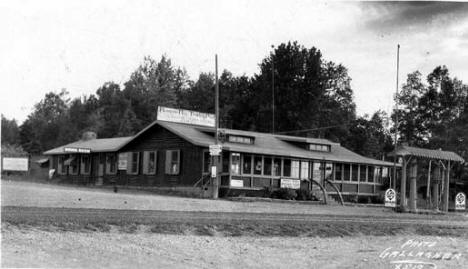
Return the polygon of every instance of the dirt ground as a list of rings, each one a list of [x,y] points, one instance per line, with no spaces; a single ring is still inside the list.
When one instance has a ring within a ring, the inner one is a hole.
[[[366,237],[323,238],[279,237],[233,237],[151,234],[139,232],[133,234],[114,232],[105,233],[97,232],[86,233],[80,232],[52,232],[32,229],[21,229],[11,226],[2,228],[2,267],[34,267],[129,268],[399,268],[391,262],[409,260],[404,257],[386,257],[387,248],[429,252],[458,253],[459,255],[449,260],[445,259],[417,258],[419,262],[435,263],[436,268],[465,268],[468,263],[468,242],[464,239],[428,236]],[[434,242],[433,246],[410,245],[401,248],[409,240],[420,242]]]
[[[399,214],[384,208],[327,206],[313,204],[258,202],[242,202],[174,197],[129,191],[114,193],[110,190],[7,181],[2,180],[1,189],[2,221],[1,267],[92,268],[395,268],[465,268],[468,263],[468,237],[458,235],[457,228],[464,232],[468,218],[466,213],[434,216]],[[395,236],[384,236],[364,235],[360,232],[365,226],[372,230],[382,226],[389,219],[404,225],[409,224],[419,227],[419,222],[428,222],[420,227],[428,227],[429,221],[436,223],[435,228],[444,226],[452,233],[426,232],[426,228],[417,233],[415,229],[398,232],[401,228],[389,229]],[[316,225],[318,230],[326,230],[335,227],[353,232],[322,238],[313,234],[289,236],[290,229],[310,230],[304,226]],[[242,221],[237,226],[230,219],[232,214],[238,214],[254,224],[258,222],[269,234],[262,236],[251,236],[253,228]],[[229,219],[221,218],[221,224],[226,224],[228,229],[241,229],[241,233],[235,236],[220,229],[213,229],[211,221],[219,221],[217,215],[229,215]],[[184,228],[174,234],[167,233],[168,228],[176,225],[175,219],[180,219]],[[194,225],[210,228],[207,233],[198,233],[190,229]],[[198,216],[192,226],[184,223],[191,215]],[[285,226],[281,220],[267,221],[275,216],[289,220]],[[251,219],[247,214],[260,214],[264,220]],[[464,224],[462,228],[451,227],[451,222]],[[288,216],[305,219],[293,223]],[[322,221],[322,215],[330,218],[329,225]],[[38,212],[54,210],[46,217]],[[165,226],[157,228],[157,221],[163,221]],[[279,237],[270,231],[283,231]],[[99,223],[106,229],[95,229]],[[361,222],[370,216],[369,222]],[[159,220],[164,215],[167,221]],[[266,227],[267,223],[274,226]]]
[[[370,215],[379,216],[387,216],[392,215],[396,217],[401,216],[388,208],[378,207],[369,207],[329,205],[324,205],[296,203],[250,202],[241,202],[237,201],[201,199],[159,195],[146,192],[126,190],[121,190],[116,194],[110,189],[91,188],[72,186],[62,186],[15,181],[1,180],[1,206],[18,206],[81,208],[127,209],[148,210],[198,211],[221,212],[273,213],[302,214]],[[468,219],[468,213],[458,214]]]

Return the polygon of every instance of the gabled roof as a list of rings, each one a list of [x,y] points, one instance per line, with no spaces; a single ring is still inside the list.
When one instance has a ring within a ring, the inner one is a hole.
[[[224,142],[221,147],[225,150],[244,153],[261,154],[267,155],[320,160],[349,163],[356,163],[374,165],[393,166],[393,162],[387,162],[365,157],[351,151],[343,147],[338,143],[323,139],[300,137],[257,132],[228,129],[220,129],[228,135],[237,135],[254,137],[254,144],[245,144],[230,142]],[[132,137],[127,137],[96,139],[84,141],[79,141],[55,148],[44,153],[45,155],[64,154],[64,147],[90,148],[92,152],[116,152],[121,150],[125,146],[138,138],[156,125],[160,126],[189,142],[195,145],[203,147],[208,147],[215,143],[214,133],[215,129],[210,127],[163,121],[157,120]],[[310,143],[321,144],[330,146],[330,152],[313,151],[297,146],[297,143]]]
[[[458,162],[464,162],[464,159],[457,154],[453,152],[449,151],[435,150],[420,148],[402,145],[397,148],[396,151],[392,152],[391,155],[404,156],[413,156],[432,159],[443,160],[448,160]]]
[[[325,139],[308,138],[247,131],[228,129],[219,129],[224,131],[228,135],[240,135],[253,137],[255,140],[254,144],[245,144],[229,142],[224,142],[222,145],[223,149],[237,152],[278,156],[285,156],[295,158],[302,158],[340,162],[393,166],[393,163],[368,158],[355,153],[343,147],[339,144]],[[142,134],[157,124],[187,141],[197,146],[206,147],[215,143],[214,134],[214,128],[180,123],[161,121],[155,121],[150,125],[133,137],[132,140],[136,139]],[[305,148],[301,148],[287,141],[295,142],[312,143],[330,145],[331,152],[310,151]],[[121,148],[131,141],[129,139]]]
[[[64,154],[64,148],[68,147],[73,148],[87,148],[91,150],[91,152],[114,152],[118,150],[124,144],[132,139],[134,137],[119,137],[115,138],[105,138],[101,139],[81,140],[64,145],[44,152],[44,155],[49,155]]]

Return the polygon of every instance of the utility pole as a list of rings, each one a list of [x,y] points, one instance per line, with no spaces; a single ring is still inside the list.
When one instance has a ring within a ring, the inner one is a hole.
[[[398,43],[397,48],[397,64],[396,85],[395,106],[396,113],[395,114],[395,136],[394,134],[395,151],[397,150],[398,140],[398,103],[397,99],[399,91],[399,54],[400,46]],[[390,185],[395,191],[396,187],[397,173],[396,164],[397,158],[396,153],[394,157],[393,178],[393,187],[391,183]]]
[[[271,57],[272,71],[272,133],[275,133],[275,99],[274,82],[274,60],[273,53]],[[274,49],[274,45],[272,45],[273,50]]]
[[[215,144],[219,146],[218,128],[219,130],[219,94],[218,71],[218,58],[216,53],[215,56]],[[217,199],[219,195],[219,185],[220,181],[219,170],[219,154],[216,156],[212,156],[212,163],[215,168],[215,177],[212,177],[213,185],[213,193],[212,197],[213,199]]]

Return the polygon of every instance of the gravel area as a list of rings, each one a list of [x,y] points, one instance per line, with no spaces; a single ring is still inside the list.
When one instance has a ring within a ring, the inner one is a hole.
[[[61,267],[104,268],[396,268],[392,262],[409,259],[405,257],[387,257],[388,249],[400,251],[417,251],[439,253],[452,253],[452,259],[410,258],[422,262],[435,264],[438,268],[464,268],[468,262],[468,243],[465,239],[443,238],[428,236],[362,237],[328,238],[262,237],[234,237],[179,235],[149,234],[145,232],[137,232],[133,234],[112,231],[107,233],[95,232],[52,232],[32,229],[19,229],[13,226],[2,226],[2,267],[39,267],[56,268]],[[406,244],[409,240],[416,242],[433,242],[433,246],[426,245]]]

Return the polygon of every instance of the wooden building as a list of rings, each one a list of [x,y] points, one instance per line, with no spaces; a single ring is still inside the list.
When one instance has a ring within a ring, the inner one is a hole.
[[[220,194],[262,190],[267,187],[273,189],[282,187],[295,188],[311,188],[314,182],[321,185],[331,192],[335,192],[332,184],[344,195],[355,195],[370,196],[377,195],[389,179],[394,164],[361,156],[343,147],[339,144],[327,140],[227,129],[220,129],[223,138],[220,170],[221,178]],[[50,168],[55,170],[55,175],[60,181],[82,184],[112,184],[132,186],[170,187],[179,188],[195,188],[202,185],[209,176],[210,158],[208,147],[214,144],[214,128],[204,126],[157,120],[132,137],[126,137],[82,140],[52,149],[44,153],[50,157]]]

